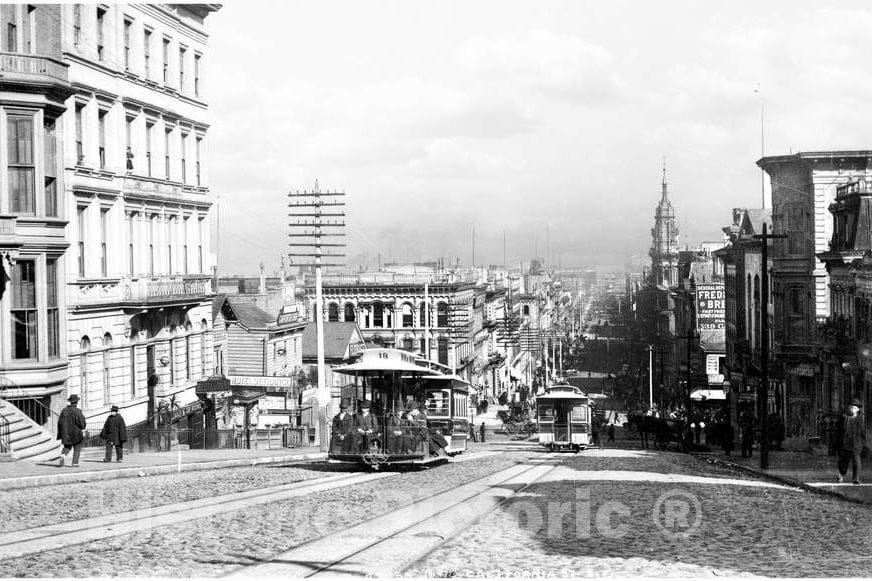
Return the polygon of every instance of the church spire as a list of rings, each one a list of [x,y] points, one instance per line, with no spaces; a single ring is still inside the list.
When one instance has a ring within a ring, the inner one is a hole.
[[[662,163],[662,193],[661,202],[668,202],[667,184],[666,175],[666,156],[663,156]]]

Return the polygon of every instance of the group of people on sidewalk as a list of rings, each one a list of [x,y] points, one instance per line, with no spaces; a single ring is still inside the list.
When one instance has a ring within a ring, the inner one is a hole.
[[[862,402],[858,399],[854,399],[849,407],[846,415],[841,416],[833,436],[838,460],[837,467],[838,471],[837,482],[843,482],[850,465],[852,469],[852,483],[860,484],[860,474],[863,457],[868,454],[869,448],[867,442],[865,418],[862,412]],[[741,432],[741,454],[743,458],[751,458],[753,454],[753,449],[756,439],[757,430],[754,416],[746,413],[741,416],[739,421]],[[780,449],[780,445],[783,435],[778,436],[779,417],[775,430],[770,429],[769,434],[765,435],[773,449]],[[731,437],[728,444],[725,440],[724,447],[725,452],[728,456],[732,446]]]
[[[68,454],[73,451],[71,467],[79,467],[80,454],[83,447],[87,422],[82,410],[78,408],[79,396],[73,393],[68,399],[68,404],[61,412],[58,421],[57,439],[61,441],[63,447],[59,462],[60,467],[65,466]],[[106,442],[104,462],[111,462],[113,447],[116,454],[117,462],[123,462],[123,445],[127,440],[127,431],[125,422],[119,413],[118,407],[113,405],[101,431],[100,438]]]
[[[393,454],[413,454],[418,451],[422,442],[427,442],[431,455],[438,455],[449,444],[438,431],[428,430],[426,413],[423,408],[411,404],[405,407],[397,406],[385,417],[385,429],[383,430],[376,415],[371,413],[372,405],[370,401],[360,402],[360,411],[354,415],[349,410],[349,404],[344,401],[340,405],[340,412],[333,418],[330,452],[334,454],[351,454],[366,453],[374,447],[378,450]]]

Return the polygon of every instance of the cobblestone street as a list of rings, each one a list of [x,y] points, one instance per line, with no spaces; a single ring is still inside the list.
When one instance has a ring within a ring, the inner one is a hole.
[[[755,575],[780,576],[867,576],[872,555],[872,543],[867,532],[872,529],[872,509],[754,480],[702,465],[690,457],[675,453],[614,450],[591,450],[576,456],[434,553],[407,574],[414,575],[457,576],[495,575],[648,576]],[[687,519],[692,526],[696,517],[692,499],[698,499],[701,517],[698,528],[681,533],[681,528],[661,530],[668,523],[654,517],[655,506],[666,497],[681,500],[685,493],[691,507]],[[554,528],[548,516],[550,503],[571,503],[573,512]],[[577,522],[578,494],[589,494],[589,506]],[[600,508],[626,507],[626,513],[602,511],[612,520],[598,521]]]
[[[530,484],[514,486],[500,505],[473,525],[424,555],[406,554],[406,569],[398,558],[394,574],[412,576],[538,575],[575,576],[637,575],[650,576],[753,575],[804,576],[864,576],[872,559],[872,544],[865,533],[872,529],[872,509],[742,475],[683,454],[620,449],[590,450],[578,455],[547,455],[533,445],[498,443],[475,448],[491,455],[469,454],[464,460],[423,470],[397,472],[369,483],[354,484],[169,525],[0,561],[0,577],[65,576],[219,576],[231,573],[245,574],[246,567],[268,561],[304,542],[338,533],[362,521],[519,464],[550,468]],[[190,500],[255,490],[338,474],[347,468],[312,462],[288,466],[241,468],[4,492],[3,533]],[[329,562],[344,550],[336,545],[336,555],[324,555]]]

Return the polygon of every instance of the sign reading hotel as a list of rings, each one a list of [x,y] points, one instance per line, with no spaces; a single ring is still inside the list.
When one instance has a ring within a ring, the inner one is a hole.
[[[294,378],[290,376],[248,376],[228,375],[227,378],[234,387],[259,387],[264,388],[287,389],[293,387]]]
[[[723,283],[697,284],[696,291],[697,328],[700,334],[700,340],[704,350],[709,351],[718,351],[723,352],[725,348],[725,292]]]

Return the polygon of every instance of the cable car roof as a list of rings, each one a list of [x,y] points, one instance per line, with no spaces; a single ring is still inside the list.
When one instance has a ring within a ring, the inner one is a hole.
[[[444,382],[449,384],[445,386],[460,391],[470,391],[470,384],[465,380],[455,375],[429,375],[423,378],[425,381]]]
[[[536,401],[547,400],[555,400],[559,399],[564,400],[583,400],[587,401],[589,399],[587,395],[583,393],[580,389],[571,385],[555,385],[548,388],[545,394],[536,396]]]
[[[440,372],[417,364],[417,356],[407,351],[385,348],[362,350],[360,357],[353,363],[332,369],[335,372],[355,376],[375,376],[396,373],[431,376],[436,375],[441,375]]]

